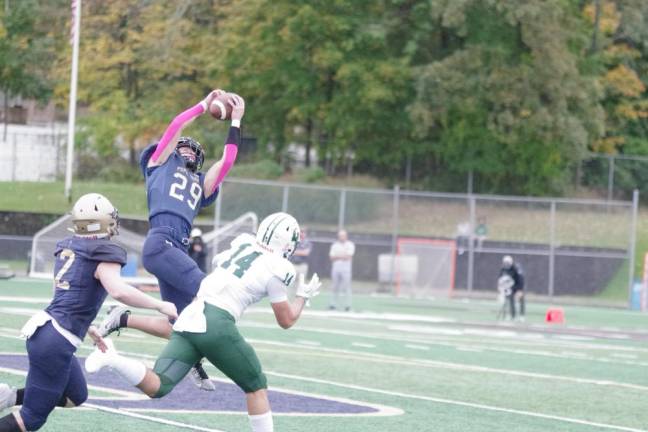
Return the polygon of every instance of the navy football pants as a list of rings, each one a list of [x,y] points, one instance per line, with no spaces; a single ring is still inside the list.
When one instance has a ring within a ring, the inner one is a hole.
[[[88,394],[87,385],[80,364],[74,355],[76,348],[53,327],[52,323],[48,322],[37,330],[26,342],[29,361],[29,369],[26,381],[24,399],[20,414],[28,431],[35,431],[42,427],[45,423],[49,414],[53,411],[60,399],[64,395],[78,406],[87,400]]]
[[[156,276],[159,282],[161,298],[165,301],[169,301],[175,305],[179,314],[188,304],[190,304],[200,288],[200,284],[205,277],[204,273],[199,269],[195,261],[190,258],[185,247],[171,236],[165,233],[162,228],[153,228],[148,234],[143,247],[143,255],[142,259],[144,267],[147,271]]]

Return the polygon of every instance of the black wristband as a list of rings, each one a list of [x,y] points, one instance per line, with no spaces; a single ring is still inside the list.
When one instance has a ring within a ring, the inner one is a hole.
[[[233,127],[233,126],[229,128],[228,138],[227,136],[226,144],[233,144],[237,146],[240,144],[240,140],[241,132],[239,127]]]

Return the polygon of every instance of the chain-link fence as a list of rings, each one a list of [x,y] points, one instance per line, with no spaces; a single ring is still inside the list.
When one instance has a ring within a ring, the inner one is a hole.
[[[376,287],[396,292],[437,295],[446,290],[487,290],[493,292],[503,256],[510,255],[526,270],[527,290],[550,296],[594,296],[606,290],[629,290],[633,281],[634,255],[634,238],[639,194],[630,201],[606,201],[430,193],[408,191],[331,187],[263,181],[228,179],[222,187],[215,214],[215,225],[219,226],[247,211],[255,212],[260,219],[273,212],[286,211],[294,215],[303,226],[307,226],[314,248],[310,258],[310,269],[326,276],[330,271],[328,252],[339,228],[345,228],[356,245],[353,267],[353,279],[376,283]],[[420,280],[413,272],[427,274],[429,290],[419,286],[410,291],[399,285],[402,280]],[[430,256],[447,263],[444,275],[438,269],[430,270]],[[439,290],[439,281],[450,281],[451,285]]]
[[[15,274],[22,275],[26,275],[29,270],[29,264],[31,256],[32,236],[0,235],[0,268],[10,268]]]

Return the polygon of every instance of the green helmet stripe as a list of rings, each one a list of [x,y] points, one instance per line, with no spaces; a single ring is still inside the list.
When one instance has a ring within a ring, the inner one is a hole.
[[[272,222],[279,216],[275,216],[275,218],[269,222],[266,228],[266,230],[262,238],[262,242],[266,242],[266,239],[268,235],[268,230],[269,232],[271,225],[272,227]]]
[[[279,224],[289,216],[286,215],[282,217],[281,218],[281,219],[277,221],[269,235],[266,241],[266,244],[269,245],[269,243],[274,233],[274,232]],[[272,224],[273,223],[269,224],[272,225]]]

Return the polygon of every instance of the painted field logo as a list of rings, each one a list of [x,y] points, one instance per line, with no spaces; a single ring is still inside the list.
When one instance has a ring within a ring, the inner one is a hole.
[[[229,381],[214,380],[217,388],[215,392],[205,392],[198,389],[186,378],[166,397],[159,399],[150,399],[127,384],[113,371],[104,370],[96,374],[86,375],[91,395],[87,402],[109,408],[144,412],[148,411],[215,412],[246,412],[245,395],[239,388]],[[403,411],[396,408],[346,399],[282,389],[269,389],[268,393],[273,413],[280,415],[355,415],[367,416],[401,415]],[[0,354],[0,372],[4,372],[25,375],[28,369],[28,361],[26,355]],[[110,396],[92,396],[93,390],[110,394]]]

